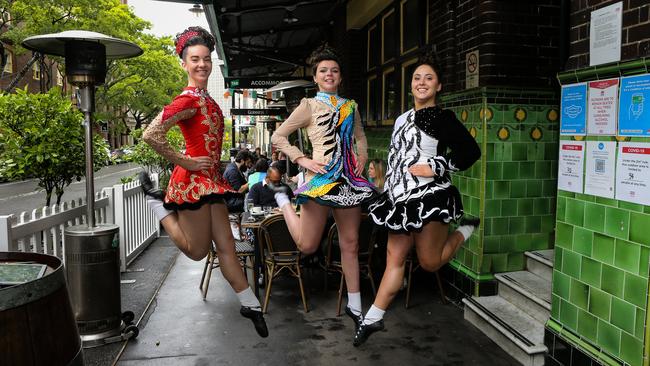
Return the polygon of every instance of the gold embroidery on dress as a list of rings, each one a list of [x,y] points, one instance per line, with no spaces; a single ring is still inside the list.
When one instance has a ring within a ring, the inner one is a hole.
[[[158,115],[149,125],[143,133],[143,140],[149,144],[157,153],[173,163],[178,165],[179,162],[183,160],[188,160],[191,158],[174,150],[168,142],[166,135],[169,130],[180,121],[190,118],[196,113],[196,108],[192,108],[183,110],[175,114],[163,122],[162,118],[164,111],[161,111]]]

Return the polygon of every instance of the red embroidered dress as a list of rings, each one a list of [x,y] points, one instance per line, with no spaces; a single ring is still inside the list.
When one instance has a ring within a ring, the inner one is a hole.
[[[222,176],[220,169],[220,159],[224,130],[223,115],[217,103],[209,95],[206,90],[194,87],[186,87],[152,122],[143,134],[143,139],[153,147],[158,153],[172,162],[176,165],[171,176],[164,201],[165,209],[198,209],[202,204],[210,202],[219,202],[228,195],[238,194]],[[186,153],[182,154],[172,149],[166,138],[167,131],[177,123],[180,127],[186,143]],[[210,169],[198,171],[189,171],[179,165],[181,161],[200,156],[210,156],[214,162]]]

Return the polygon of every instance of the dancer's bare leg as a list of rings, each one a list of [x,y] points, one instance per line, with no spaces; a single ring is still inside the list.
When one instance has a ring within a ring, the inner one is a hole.
[[[310,200],[301,205],[301,212],[298,216],[291,204],[286,204],[282,206],[281,210],[284,216],[289,232],[296,243],[300,251],[304,254],[311,254],[315,252],[319,246],[329,210],[329,207],[317,204],[316,202]]]
[[[405,271],[405,261],[409,252],[412,248],[413,240],[410,234],[390,232],[388,236],[386,267],[373,305],[380,309],[385,311],[401,288]]]
[[[384,274],[374,302],[366,314],[363,320],[363,324],[356,332],[353,343],[355,347],[364,343],[372,333],[384,329],[383,317],[388,307],[401,287],[404,276],[406,258],[413,245],[413,239],[411,234],[407,234],[389,233],[388,237],[386,269]]]
[[[234,238],[230,226],[227,209],[225,204],[218,203],[210,204],[211,222],[211,229],[212,239],[216,245],[220,268],[223,275],[230,284],[233,289],[238,293],[249,287],[243,272],[241,263],[236,256]]]
[[[334,217],[338,231],[339,244],[341,252],[341,262],[348,292],[355,293],[360,292],[359,275],[358,248],[359,229],[361,214],[361,207],[354,207],[352,208],[337,208],[333,210]]]
[[[449,225],[438,221],[431,221],[423,226],[421,232],[413,232],[414,241],[420,267],[425,270],[431,272],[435,271],[447,262],[442,261],[444,247],[455,245],[455,236],[450,237],[448,230]]]
[[[161,221],[164,228],[178,248],[189,258],[196,261],[200,260],[206,256],[209,250],[212,240],[211,235],[210,210],[209,205],[204,205],[196,210],[181,210],[166,216]]]

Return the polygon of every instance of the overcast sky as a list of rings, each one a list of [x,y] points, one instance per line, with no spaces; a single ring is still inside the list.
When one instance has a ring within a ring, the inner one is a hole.
[[[134,9],[135,15],[152,23],[152,28],[150,32],[157,36],[161,36],[165,35],[174,36],[190,26],[201,26],[209,31],[209,27],[204,14],[200,14],[200,16],[196,16],[188,10],[192,5],[188,4],[151,0],[128,0],[128,5]]]

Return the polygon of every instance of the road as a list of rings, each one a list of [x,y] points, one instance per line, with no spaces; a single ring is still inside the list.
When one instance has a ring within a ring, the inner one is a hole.
[[[0,184],[0,215],[12,214],[16,215],[24,211],[30,211],[36,208],[42,208],[45,204],[45,191],[39,187],[36,179],[23,181],[6,183]],[[100,192],[102,188],[111,186],[120,183],[120,178],[135,175],[141,168],[136,164],[129,163],[109,166],[103,168],[94,174],[94,187],[96,192]],[[74,182],[65,188],[61,202],[75,200],[81,197],[85,197],[85,178],[78,182]],[[53,193],[52,200],[54,204],[56,198]]]

